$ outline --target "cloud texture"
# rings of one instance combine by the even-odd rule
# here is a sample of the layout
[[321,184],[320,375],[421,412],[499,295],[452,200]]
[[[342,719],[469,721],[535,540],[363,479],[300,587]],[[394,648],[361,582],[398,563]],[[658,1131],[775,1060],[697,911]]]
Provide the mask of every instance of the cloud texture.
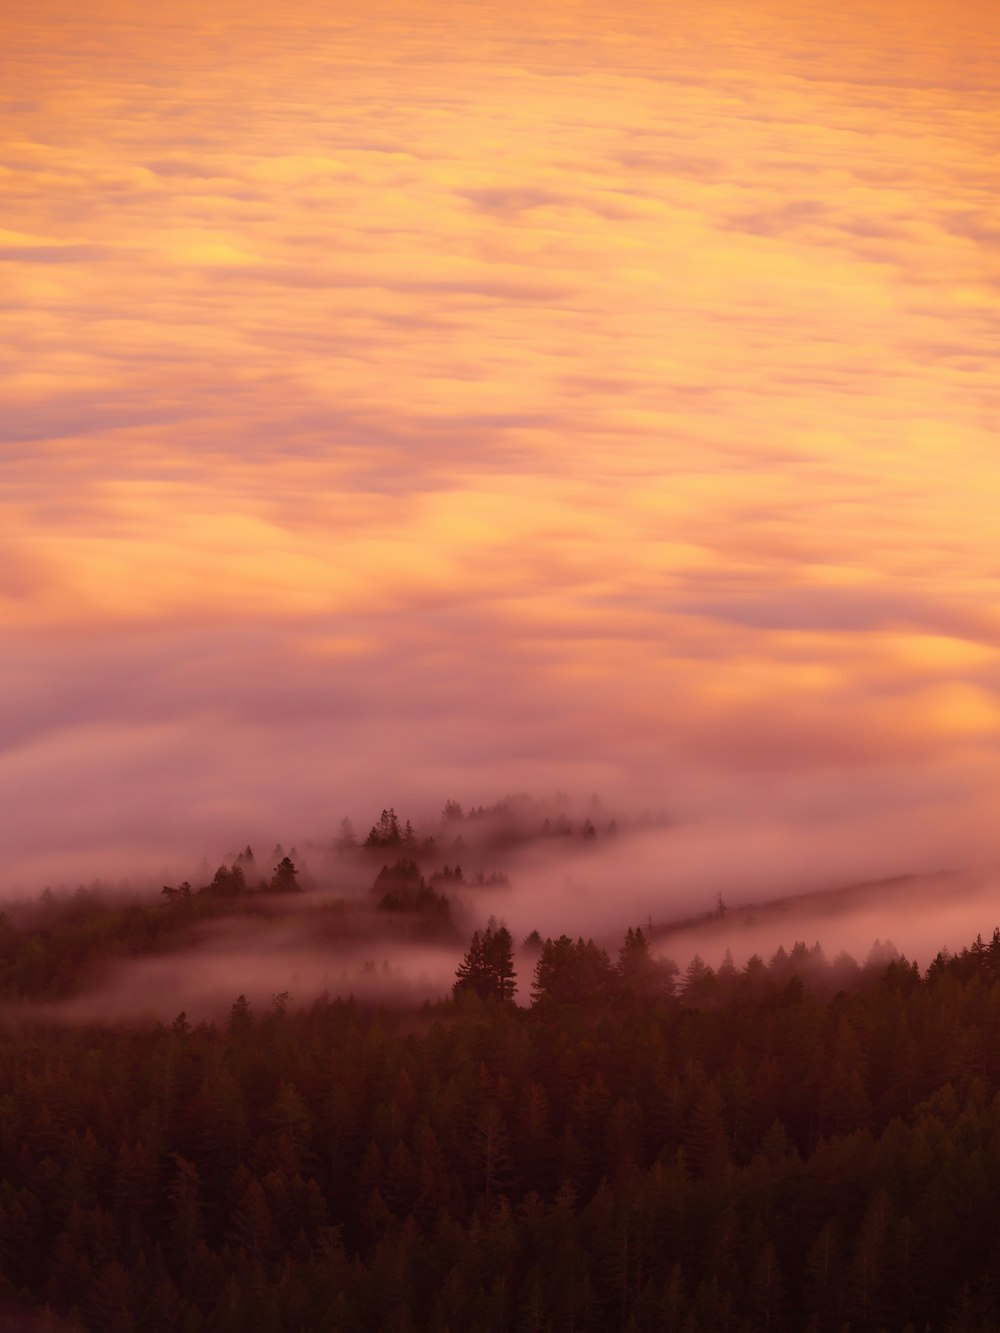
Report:
[[1000,259],[995,124],[1000,18],[974,0],[759,4],[438,3],[141,6],[40,0],[6,20],[0,231],[0,801],[7,885],[87,878],[267,836],[322,836],[347,812],[563,787],[661,803],[706,820],[742,818],[822,847],[848,829],[858,874],[981,860],[996,851],[1000,570],[997,563]]

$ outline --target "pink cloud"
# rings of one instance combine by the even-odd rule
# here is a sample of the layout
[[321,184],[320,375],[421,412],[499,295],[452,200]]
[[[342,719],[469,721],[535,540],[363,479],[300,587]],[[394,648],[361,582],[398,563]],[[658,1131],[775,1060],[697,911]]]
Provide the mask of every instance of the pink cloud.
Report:
[[[709,832],[682,840],[689,883],[794,886],[814,858],[831,875],[862,876],[989,854],[997,770],[995,239],[981,202],[994,168],[996,27],[962,9],[922,28],[907,7],[852,4],[822,14],[777,0],[740,16],[714,5],[681,7],[667,25],[646,6],[522,7],[501,23],[440,7],[347,8],[332,25],[304,5],[225,12],[211,40],[200,9],[87,12],[46,0],[13,21],[14,83],[2,92],[19,130],[0,155],[5,201],[0,312],[0,636],[0,794],[8,884],[142,872],[256,837],[303,838],[393,801],[435,809],[447,794],[487,801],[506,789],[603,789],[626,804],[664,803]],[[717,861],[715,829],[733,848],[732,864]]]

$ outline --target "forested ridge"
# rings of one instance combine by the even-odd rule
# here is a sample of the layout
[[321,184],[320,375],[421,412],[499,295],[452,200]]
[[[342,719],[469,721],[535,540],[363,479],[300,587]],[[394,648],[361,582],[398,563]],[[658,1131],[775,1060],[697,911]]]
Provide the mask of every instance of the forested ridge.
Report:
[[[185,951],[209,923],[240,917],[267,922],[295,900],[319,938],[333,949],[367,941],[442,942],[455,947],[464,939],[462,921],[480,890],[509,890],[509,876],[496,864],[525,846],[596,845],[599,839],[617,837],[618,819],[604,819],[599,833],[590,815],[570,818],[559,799],[548,803],[517,793],[486,807],[447,802],[439,818],[415,825],[384,808],[364,839],[358,839],[350,819],[342,819],[336,839],[310,848],[320,866],[313,875],[294,847],[287,853],[279,843],[267,859],[256,857],[250,845],[230,855],[213,873],[204,860],[199,881],[164,885],[156,897],[138,895],[128,884],[113,890],[98,882],[70,893],[47,890],[38,898],[0,904],[0,1000],[65,998],[97,985],[117,961]],[[646,814],[632,823],[642,829],[663,817]],[[470,858],[477,868],[463,871],[461,862]],[[596,817],[599,806],[596,796],[588,807]]]
[[325,998],[297,1009],[282,994],[258,1013],[240,996],[224,1022],[70,1026],[9,1018],[0,1029],[0,1308],[10,1327],[101,1330],[227,1331],[496,1330],[989,1330],[1000,1324],[1000,1241],[993,1211],[1000,1179],[1000,936],[919,968],[876,951],[862,969],[803,947],[714,972],[696,960],[683,975],[653,959],[641,931],[630,929],[615,960],[590,940],[545,940],[532,954],[508,953],[508,932],[492,925],[471,942],[449,1001],[396,1013]]

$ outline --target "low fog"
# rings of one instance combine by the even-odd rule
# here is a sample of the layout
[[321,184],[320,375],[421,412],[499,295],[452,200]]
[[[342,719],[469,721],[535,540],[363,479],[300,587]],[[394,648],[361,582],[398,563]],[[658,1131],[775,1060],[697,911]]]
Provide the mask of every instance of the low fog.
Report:
[[[695,955],[716,968],[728,953],[739,968],[754,954],[767,960],[781,947],[819,943],[830,961],[844,951],[863,964],[876,940],[886,942],[925,967],[939,950],[957,950],[1000,923],[999,870],[990,864],[942,866],[935,859],[949,851],[931,831],[912,828],[902,812],[890,838],[883,813],[868,823],[855,815],[839,825],[769,820],[749,805],[742,818],[682,820],[663,808],[624,809],[592,796],[581,800],[559,795],[543,799],[521,796],[463,810],[453,801],[437,817],[409,820],[406,810],[387,810],[370,823],[342,819],[334,836],[252,852],[248,846],[183,867],[171,880],[138,880],[9,901],[6,911],[17,927],[44,926],[46,913],[94,902],[112,907],[133,901],[168,905],[181,883],[210,896],[215,865],[244,871],[247,895],[212,919],[198,920],[163,952],[105,960],[84,992],[70,1000],[26,1006],[34,1014],[80,1022],[170,1020],[183,1010],[191,1021],[223,1019],[237,996],[245,995],[255,1010],[307,1004],[323,994],[409,1007],[446,996],[473,931],[493,920],[507,924],[518,947],[518,1002],[529,1003],[536,952],[527,937],[592,937],[614,957],[628,926],[642,926],[657,953],[685,968]],[[430,904],[448,901],[430,917],[405,902],[390,910],[381,899],[400,869],[421,884]],[[285,854],[296,864],[301,892],[282,895],[261,892]]]
[[310,941],[308,933],[271,932],[266,922],[254,932],[236,928],[231,920],[202,945],[179,953],[133,961],[114,968],[110,979],[91,992],[67,1002],[26,1006],[32,1016],[84,1023],[170,1021],[183,1012],[190,1022],[224,1020],[236,998],[244,995],[255,1013],[285,1006],[299,1008],[322,996],[410,1008],[449,993],[460,951],[388,941],[376,949],[325,948]]
[[[316,894],[367,896],[373,875],[327,854],[345,813],[362,834],[387,804],[423,827],[450,797],[479,805],[511,791],[599,793],[620,834],[585,847],[557,837],[462,855],[464,871],[509,874],[509,891],[463,892],[462,930],[496,913],[520,936],[534,929],[615,940],[630,922],[662,925],[713,910],[899,876],[965,872],[1000,859],[1000,628],[996,550],[995,230],[981,188],[995,170],[994,28],[918,5],[824,7],[786,4],[734,24],[731,5],[617,6],[532,6],[495,26],[483,5],[339,5],[337,23],[317,24],[313,6],[248,4],[185,8],[184,41],[164,40],[164,7],[13,6],[9,103],[31,119],[3,162],[19,183],[5,198],[0,524],[0,898],[23,899],[93,883],[153,899],[163,884],[202,883],[238,848],[297,847]],[[981,924],[951,885],[927,928],[953,944]],[[851,945],[902,932],[873,909]],[[263,986],[294,991],[297,944]],[[864,39],[878,10],[879,58]]]

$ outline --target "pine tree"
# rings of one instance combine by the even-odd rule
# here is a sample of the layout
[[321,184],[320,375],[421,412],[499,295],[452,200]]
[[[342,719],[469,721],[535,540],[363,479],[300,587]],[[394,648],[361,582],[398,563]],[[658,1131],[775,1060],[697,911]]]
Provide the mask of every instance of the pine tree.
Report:
[[504,925],[497,928],[488,927],[483,942],[484,959],[489,977],[492,997],[502,1002],[512,999],[516,989],[516,975],[513,965],[513,941],[510,933]]
[[390,846],[398,846],[402,840],[398,817],[392,807],[382,810],[378,823],[372,827],[365,841],[365,847],[372,848],[378,848]]
[[556,940],[546,939],[536,966],[533,984],[535,1003],[548,1002],[563,1004],[578,1004],[607,999],[613,990],[616,975],[607,953],[591,940],[578,939],[575,943],[564,934]]
[[453,986],[453,994],[457,996],[464,992],[473,992],[485,998],[484,988],[486,979],[483,940],[481,933],[477,930],[473,934],[470,946],[456,972],[456,980]]
[[471,991],[483,999],[495,999],[502,1002],[512,999],[516,989],[516,975],[513,965],[513,940],[505,926],[495,926],[492,922],[484,932],[474,932],[469,949],[457,970],[453,991],[456,996]]
[[297,868],[290,857],[284,856],[275,867],[271,881],[269,886],[272,892],[279,892],[285,893],[301,891],[297,881]]

